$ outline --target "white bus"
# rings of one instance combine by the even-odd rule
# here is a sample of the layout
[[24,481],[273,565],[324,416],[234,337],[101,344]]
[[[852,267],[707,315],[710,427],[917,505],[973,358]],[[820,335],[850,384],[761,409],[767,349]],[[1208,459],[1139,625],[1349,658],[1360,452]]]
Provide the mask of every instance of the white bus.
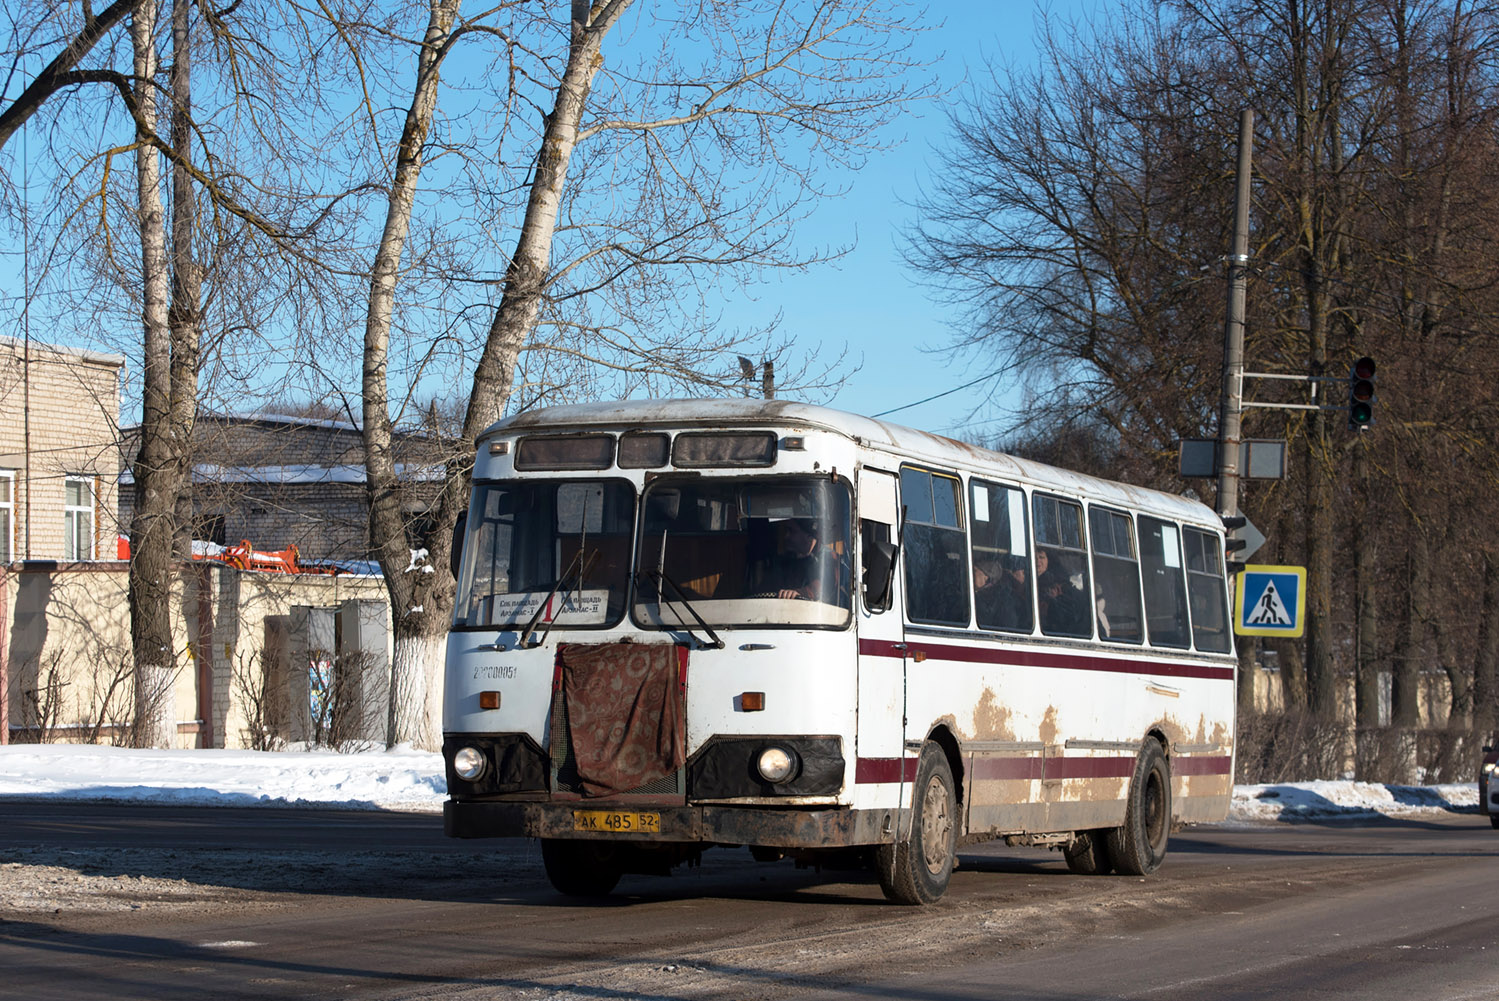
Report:
[[927,904],[945,893],[958,846],[988,839],[1061,849],[1073,872],[1147,874],[1161,865],[1173,823],[1222,820],[1231,798],[1236,690],[1221,520],[1205,505],[1178,496],[1086,476],[828,408],[779,401],[667,400],[550,407],[500,422],[481,435],[461,553],[455,622],[448,641],[444,728],[448,835],[538,837],[550,882],[566,895],[607,895],[623,873],[662,873],[713,846],[748,846],[757,858],[869,861],[890,900]]

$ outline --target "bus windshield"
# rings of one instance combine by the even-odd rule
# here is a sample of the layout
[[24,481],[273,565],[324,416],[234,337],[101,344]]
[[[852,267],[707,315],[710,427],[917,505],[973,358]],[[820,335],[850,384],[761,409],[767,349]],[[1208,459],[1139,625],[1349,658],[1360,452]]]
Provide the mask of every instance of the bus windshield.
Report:
[[458,590],[455,626],[522,628],[547,605],[539,620],[558,626],[604,628],[620,622],[626,602],[634,522],[634,489],[628,482],[616,480],[559,481],[545,480],[515,480],[476,484]]
[[667,628],[690,627],[699,615],[709,625],[781,625],[843,627],[851,620],[849,487],[825,476],[791,478],[658,478],[647,487],[642,502],[640,556],[636,574],[634,616],[642,624]]

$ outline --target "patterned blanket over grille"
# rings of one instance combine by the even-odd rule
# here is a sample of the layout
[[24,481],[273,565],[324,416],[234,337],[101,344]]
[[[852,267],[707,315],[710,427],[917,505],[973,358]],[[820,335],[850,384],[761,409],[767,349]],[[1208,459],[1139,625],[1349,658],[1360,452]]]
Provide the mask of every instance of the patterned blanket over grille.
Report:
[[570,644],[559,647],[563,688],[579,783],[584,796],[608,796],[635,789],[673,774],[685,762],[685,716],[676,645],[661,644],[617,644],[595,645]]

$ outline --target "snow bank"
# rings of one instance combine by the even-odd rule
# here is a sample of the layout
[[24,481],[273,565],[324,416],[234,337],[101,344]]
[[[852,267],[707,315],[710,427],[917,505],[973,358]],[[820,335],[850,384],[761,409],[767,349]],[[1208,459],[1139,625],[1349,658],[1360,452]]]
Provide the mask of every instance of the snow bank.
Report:
[[0,748],[0,796],[14,796],[234,806],[267,805],[271,806],[308,805],[361,809],[441,810],[446,788],[440,754],[408,750],[342,754],[330,751],[143,750],[81,745],[13,745]]

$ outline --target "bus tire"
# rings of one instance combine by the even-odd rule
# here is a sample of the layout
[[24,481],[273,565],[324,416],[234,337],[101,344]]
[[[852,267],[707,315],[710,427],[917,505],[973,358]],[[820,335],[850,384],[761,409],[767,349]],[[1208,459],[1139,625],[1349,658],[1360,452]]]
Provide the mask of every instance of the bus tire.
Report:
[[1063,848],[1063,853],[1070,871],[1076,874],[1094,876],[1107,875],[1113,871],[1114,865],[1107,845],[1108,831],[1104,830],[1077,831],[1075,840]]
[[1147,738],[1137,761],[1129,788],[1124,826],[1110,830],[1107,837],[1107,850],[1116,869],[1125,875],[1147,875],[1159,868],[1166,854],[1171,825],[1171,785],[1168,762],[1161,744],[1155,738]]
[[543,838],[541,844],[544,867],[551,885],[561,894],[577,897],[605,897],[614,889],[623,873],[615,846],[607,843]]
[[880,845],[876,852],[876,865],[882,890],[887,899],[905,905],[924,905],[936,902],[946,891],[955,862],[957,827],[957,802],[953,777],[946,755],[935,743],[927,742],[922,749],[913,794],[909,837],[891,844]]

